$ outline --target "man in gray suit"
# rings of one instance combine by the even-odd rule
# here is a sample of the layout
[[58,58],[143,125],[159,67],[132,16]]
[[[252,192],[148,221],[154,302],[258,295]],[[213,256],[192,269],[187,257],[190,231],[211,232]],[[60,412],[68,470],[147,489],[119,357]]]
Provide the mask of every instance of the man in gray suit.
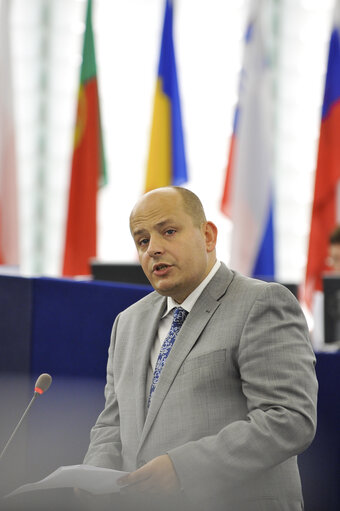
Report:
[[[130,215],[130,227],[142,267],[155,291],[119,314],[113,327],[107,367],[106,404],[91,432],[91,441],[84,463],[130,472],[121,481],[123,493],[141,498],[149,495],[157,497],[158,502],[178,497],[177,502],[193,505],[195,509],[270,511],[294,511],[304,509],[296,455],[308,447],[315,433],[317,384],[314,369],[315,358],[312,350],[304,317],[294,296],[284,286],[243,277],[216,260],[217,229],[212,222],[207,221],[200,201],[191,191],[177,187],[165,187],[148,192],[138,202]],[[172,315],[180,303],[186,318],[178,333],[173,334]],[[170,328],[173,347],[160,348]],[[159,363],[160,349],[164,360]]]

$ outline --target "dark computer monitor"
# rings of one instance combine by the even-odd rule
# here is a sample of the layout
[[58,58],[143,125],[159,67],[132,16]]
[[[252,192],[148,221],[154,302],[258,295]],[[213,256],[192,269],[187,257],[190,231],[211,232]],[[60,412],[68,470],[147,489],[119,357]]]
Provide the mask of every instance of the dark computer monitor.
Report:
[[137,284],[150,285],[150,284],[139,263],[108,263],[91,260],[90,264],[91,268],[91,272],[94,280],[122,282],[126,283]]
[[324,301],[324,324],[325,342],[330,343],[340,341],[340,275],[328,274],[324,274],[323,277]]

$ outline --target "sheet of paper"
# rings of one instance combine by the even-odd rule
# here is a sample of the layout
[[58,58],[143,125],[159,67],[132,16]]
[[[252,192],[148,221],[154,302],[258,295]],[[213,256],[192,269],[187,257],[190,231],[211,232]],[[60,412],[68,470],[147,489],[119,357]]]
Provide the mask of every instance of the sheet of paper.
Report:
[[37,490],[42,490],[54,488],[73,487],[79,488],[95,494],[113,493],[119,491],[119,486],[116,484],[118,479],[127,473],[111,469],[97,467],[89,465],[72,465],[70,466],[62,466],[40,481],[23,485],[16,489],[6,496],[6,498],[22,493]]

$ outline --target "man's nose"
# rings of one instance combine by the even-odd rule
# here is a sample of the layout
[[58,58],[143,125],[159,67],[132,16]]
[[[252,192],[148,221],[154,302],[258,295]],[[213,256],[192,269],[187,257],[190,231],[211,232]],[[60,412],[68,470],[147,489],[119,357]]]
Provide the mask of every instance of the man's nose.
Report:
[[153,256],[161,255],[164,251],[163,246],[159,237],[154,236],[150,238],[147,252],[150,257],[155,257]]

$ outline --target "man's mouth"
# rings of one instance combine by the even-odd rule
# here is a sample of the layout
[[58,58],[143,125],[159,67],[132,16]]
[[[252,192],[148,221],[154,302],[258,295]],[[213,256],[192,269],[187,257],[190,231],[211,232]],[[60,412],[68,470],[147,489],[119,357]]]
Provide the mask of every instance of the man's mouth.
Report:
[[155,264],[153,267],[153,273],[159,274],[160,273],[164,273],[167,269],[171,267],[170,265],[163,263],[158,263],[160,264]]

